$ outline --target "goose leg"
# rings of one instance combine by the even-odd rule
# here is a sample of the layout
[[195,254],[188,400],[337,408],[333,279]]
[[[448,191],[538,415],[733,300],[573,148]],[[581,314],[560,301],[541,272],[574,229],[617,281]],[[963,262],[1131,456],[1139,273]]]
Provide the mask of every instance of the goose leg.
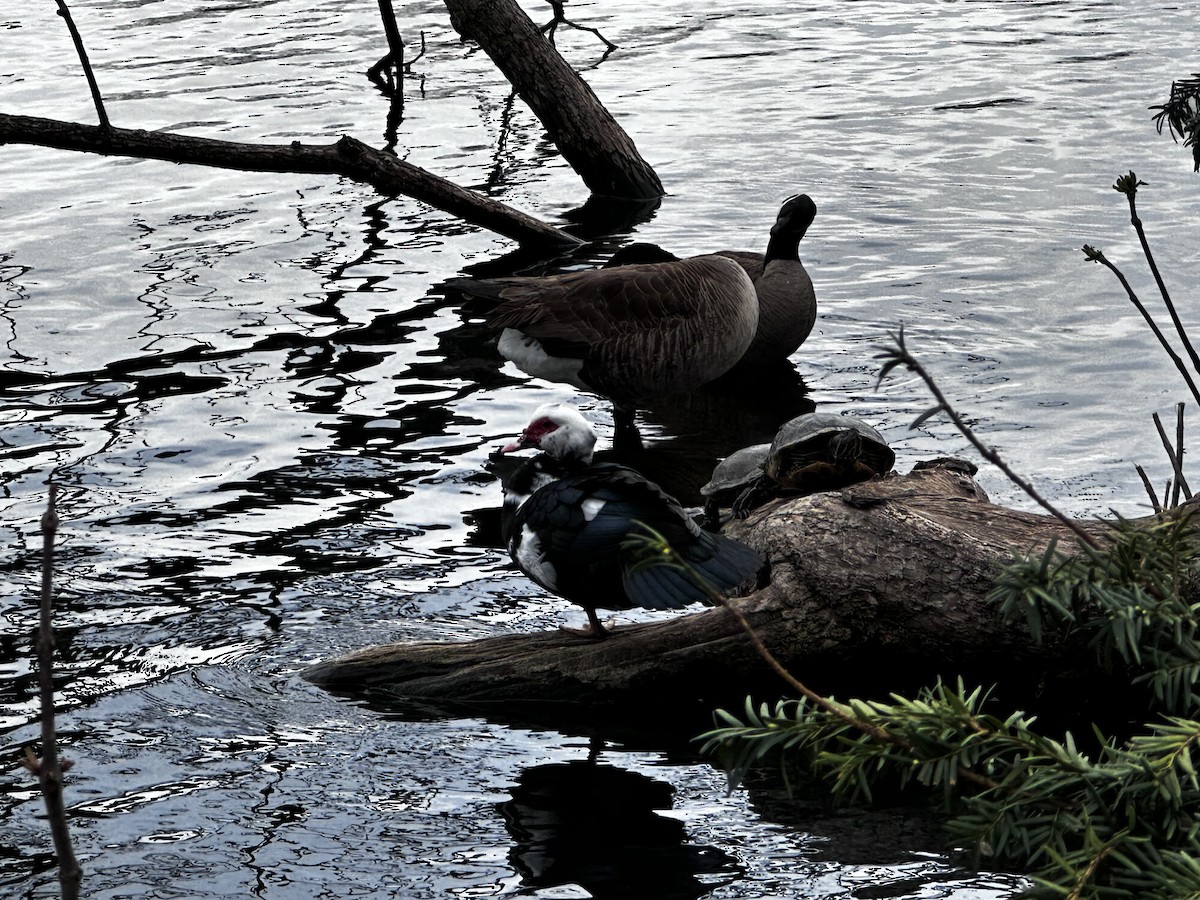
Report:
[[640,451],[643,447],[642,440],[635,421],[636,407],[613,403],[613,414],[615,430],[614,437],[614,448],[618,453],[632,451]]

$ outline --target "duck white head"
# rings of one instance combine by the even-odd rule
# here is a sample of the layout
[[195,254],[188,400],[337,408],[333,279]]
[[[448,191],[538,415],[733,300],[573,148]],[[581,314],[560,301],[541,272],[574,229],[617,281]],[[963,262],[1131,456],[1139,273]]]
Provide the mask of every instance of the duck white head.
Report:
[[573,407],[560,403],[550,403],[536,409],[533,418],[516,441],[501,448],[501,453],[509,453],[529,448],[537,448],[555,459],[563,461],[578,461],[589,465],[592,459],[597,436],[593,426]]

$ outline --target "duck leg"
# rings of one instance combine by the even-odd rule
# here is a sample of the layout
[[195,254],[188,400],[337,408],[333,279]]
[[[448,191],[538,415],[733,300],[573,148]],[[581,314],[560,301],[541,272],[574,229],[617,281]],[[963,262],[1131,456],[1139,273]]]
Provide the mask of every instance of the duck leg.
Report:
[[595,640],[602,640],[608,637],[609,633],[602,624],[594,608],[589,607],[585,607],[589,622],[589,628],[571,628],[564,626],[560,626],[560,630],[583,637],[589,637]]

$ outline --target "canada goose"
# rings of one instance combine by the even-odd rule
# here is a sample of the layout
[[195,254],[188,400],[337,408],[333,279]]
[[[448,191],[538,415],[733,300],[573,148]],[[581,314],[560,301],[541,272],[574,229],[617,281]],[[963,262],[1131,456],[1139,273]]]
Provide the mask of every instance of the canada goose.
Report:
[[[759,321],[754,339],[738,366],[759,366],[785,360],[796,351],[811,332],[816,320],[816,302],[812,282],[799,257],[798,246],[816,216],[816,206],[809,196],[802,194],[787,198],[782,205],[770,233],[770,238],[765,255],[748,251],[722,250],[715,254],[735,260],[744,268],[754,284],[759,303]],[[652,243],[636,242],[618,249],[605,264],[606,268],[639,263],[651,263],[678,259],[673,254]]]
[[733,259],[743,266],[754,284],[759,304],[759,322],[754,340],[744,355],[742,364],[752,366],[786,359],[799,348],[814,327],[817,307],[812,282],[799,257],[798,246],[816,216],[816,206],[808,195],[801,194],[788,198],[782,205],[771,231],[766,253],[760,254],[743,251],[719,251],[718,255]]
[[523,572],[542,587],[584,608],[590,624],[589,635],[600,640],[607,634],[595,610],[640,608],[676,609],[707,598],[707,594],[689,572],[667,565],[637,566],[644,556],[626,546],[626,539],[647,526],[663,536],[677,555],[718,591],[728,592],[755,576],[762,561],[754,550],[729,538],[702,530],[672,497],[630,467],[592,461],[596,432],[577,410],[563,404],[549,404],[536,409],[533,418],[517,440],[501,449],[503,454],[531,448],[542,450],[505,484],[504,540],[514,561]]
[[627,265],[547,276],[486,279],[455,278],[445,282],[451,288],[498,303],[487,315],[488,325],[501,331],[498,347],[501,354],[530,375],[568,384],[612,399],[619,434],[637,433],[633,423],[635,408],[651,398],[689,392],[725,373],[739,361],[754,337],[758,320],[758,300],[751,280],[739,263],[721,256],[705,255],[682,260]]
[[634,244],[617,252],[605,267],[548,276],[518,276],[489,279],[453,278],[445,286],[496,303],[486,316],[488,325],[501,331],[498,347],[502,355],[532,376],[570,384],[613,400],[618,439],[637,432],[633,422],[636,407],[653,398],[692,391],[740,364],[759,365],[787,358],[812,330],[816,310],[812,284],[798,256],[798,244],[816,215],[815,203],[805,194],[785,200],[775,221],[765,255],[730,250],[680,260],[655,245]]

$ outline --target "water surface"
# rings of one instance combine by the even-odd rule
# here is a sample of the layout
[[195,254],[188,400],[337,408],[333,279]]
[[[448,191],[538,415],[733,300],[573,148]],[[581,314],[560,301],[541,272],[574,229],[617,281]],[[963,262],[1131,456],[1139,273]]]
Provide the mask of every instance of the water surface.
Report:
[[[31,632],[46,479],[62,484],[57,565],[63,727],[74,768],[67,789],[90,897],[608,896],[1008,898],[1018,879],[965,873],[901,813],[839,829],[814,813],[784,813],[764,789],[725,796],[723,775],[676,746],[463,719],[400,719],[323,694],[295,677],[307,663],[372,643],[412,638],[459,639],[578,623],[580,615],[514,572],[475,514],[498,503],[485,458],[547,399],[579,401],[607,436],[607,405],[564,387],[533,381],[499,359],[486,334],[435,288],[442,280],[512,251],[512,244],[405,198],[379,198],[366,186],[327,177],[229,172],[11,146],[0,148],[0,454],[4,481],[0,522],[0,688],[8,759],[37,732]],[[1131,467],[1141,461],[1160,485],[1168,471],[1148,416],[1185,398],[1182,383],[1109,273],[1084,261],[1080,246],[1093,243],[1125,269],[1147,303],[1156,297],[1113,178],[1133,168],[1147,183],[1138,205],[1174,297],[1191,313],[1200,189],[1186,152],[1154,133],[1148,109],[1195,68],[1191,10],[1166,4],[996,2],[653,5],[616,0],[570,8],[620,46],[607,60],[592,35],[559,31],[559,43],[660,173],[669,195],[633,233],[683,254],[727,247],[761,249],[780,200],[805,190],[820,209],[802,249],[822,306],[817,328],[793,361],[811,404],[864,414],[894,442],[902,470],[927,457],[970,452],[944,420],[907,428],[930,401],[920,382],[897,373],[876,390],[874,347],[902,323],[910,345],[984,437],[1071,514],[1144,513],[1147,501]],[[390,105],[361,74],[385,50],[373,3],[94,0],[73,5],[116,124],[237,140],[329,142],[345,133],[382,146]],[[405,38],[429,46],[409,81],[395,148],[401,157],[559,224],[588,197],[483,54],[456,40],[441,3],[400,3]],[[46,5],[0,13],[0,111],[92,122],[94,112],[63,24]],[[21,897],[53,890],[39,797],[14,761],[3,782],[0,884]],[[707,419],[648,416],[645,431],[679,456],[740,445],[779,386],[763,385],[761,400],[719,434]],[[1000,503],[1030,503],[988,469],[979,479]],[[650,886],[618,862],[650,859],[668,881]],[[637,842],[622,844],[595,821],[635,830]]]

